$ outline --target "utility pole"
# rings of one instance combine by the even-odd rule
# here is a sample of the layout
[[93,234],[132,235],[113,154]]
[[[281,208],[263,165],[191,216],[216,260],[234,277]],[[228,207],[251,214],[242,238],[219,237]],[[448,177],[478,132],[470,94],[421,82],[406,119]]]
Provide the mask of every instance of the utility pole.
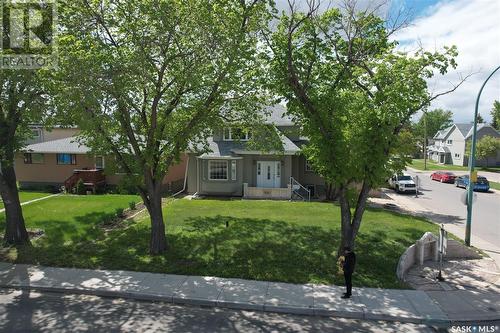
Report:
[[471,151],[469,159],[469,182],[467,190],[467,217],[465,238],[465,242],[467,246],[471,246],[471,225],[472,217],[473,195],[474,186],[476,181],[476,175],[474,171],[475,163],[477,124],[479,102],[482,92],[486,84],[489,80],[500,68],[499,65],[487,78],[484,82],[480,89],[476,100],[474,118],[473,129],[473,133],[471,141]]
[[424,171],[427,170],[427,112],[425,111],[423,111],[424,123],[424,147],[423,151],[424,155]]

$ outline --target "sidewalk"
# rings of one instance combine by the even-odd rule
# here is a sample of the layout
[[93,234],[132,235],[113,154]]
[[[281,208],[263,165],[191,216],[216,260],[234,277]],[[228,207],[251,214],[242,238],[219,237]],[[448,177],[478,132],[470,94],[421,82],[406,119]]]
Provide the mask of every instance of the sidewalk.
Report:
[[[57,196],[62,195],[59,193],[55,194],[54,194],[43,197],[36,199],[31,200],[26,202],[22,202],[20,205],[22,206],[30,204],[36,202],[44,200]],[[5,208],[1,209],[0,208],[0,213],[4,212],[5,210]]]
[[500,296],[496,293],[457,291],[452,292],[442,291],[426,292],[422,291],[363,288],[355,288],[351,300],[340,299],[345,288],[337,286],[307,284],[303,285],[211,277],[172,275],[137,272],[76,269],[46,267],[17,264],[0,263],[0,287],[62,292],[169,302],[194,305],[215,306],[240,309],[361,319],[394,321],[442,326],[448,326],[455,321],[478,321],[500,319]]

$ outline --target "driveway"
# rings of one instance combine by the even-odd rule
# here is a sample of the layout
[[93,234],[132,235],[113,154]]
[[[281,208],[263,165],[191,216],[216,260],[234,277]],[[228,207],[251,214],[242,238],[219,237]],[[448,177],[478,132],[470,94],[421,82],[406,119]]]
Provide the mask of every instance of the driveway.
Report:
[[[417,199],[412,195],[397,194],[389,193],[390,197],[396,201],[405,205],[414,208],[412,210],[423,212],[423,214],[436,222],[444,224],[446,229],[463,239],[465,234],[465,226],[467,214],[466,206],[462,204],[461,199],[465,191],[463,188],[457,188],[452,184],[441,183],[430,179],[431,171],[419,171],[411,169],[407,171],[410,175],[419,177],[420,194]],[[487,193],[477,192],[477,200],[474,204],[472,218],[472,235],[471,240],[473,245],[487,251],[496,261],[500,268],[500,191]],[[459,171],[454,174],[460,175],[464,173]],[[482,172],[479,173],[486,175]]]

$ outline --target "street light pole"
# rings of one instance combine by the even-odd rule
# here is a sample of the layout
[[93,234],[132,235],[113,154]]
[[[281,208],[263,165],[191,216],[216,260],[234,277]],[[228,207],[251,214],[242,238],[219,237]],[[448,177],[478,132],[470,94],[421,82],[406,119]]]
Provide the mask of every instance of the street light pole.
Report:
[[473,195],[474,183],[473,178],[475,163],[476,144],[477,126],[477,121],[479,102],[482,92],[486,84],[489,80],[500,68],[499,65],[486,79],[481,87],[476,100],[474,118],[472,139],[471,146],[471,150],[469,160],[469,182],[467,190],[467,218],[466,227],[465,242],[467,246],[470,246],[471,236],[472,204],[473,206]]

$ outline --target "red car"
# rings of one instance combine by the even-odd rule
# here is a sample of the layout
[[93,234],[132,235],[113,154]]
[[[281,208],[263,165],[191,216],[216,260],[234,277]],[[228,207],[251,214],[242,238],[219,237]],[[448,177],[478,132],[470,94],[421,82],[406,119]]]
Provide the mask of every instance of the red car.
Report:
[[451,172],[439,171],[432,173],[431,176],[430,176],[432,180],[449,183],[454,183],[456,176],[456,175]]

